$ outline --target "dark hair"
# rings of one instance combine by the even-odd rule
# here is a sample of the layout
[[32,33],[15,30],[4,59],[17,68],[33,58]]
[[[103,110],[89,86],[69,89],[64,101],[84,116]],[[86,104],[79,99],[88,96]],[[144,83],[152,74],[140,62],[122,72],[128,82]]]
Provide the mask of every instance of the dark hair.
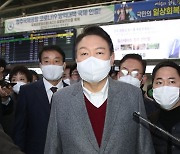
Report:
[[117,77],[118,71],[115,70],[114,67],[111,67],[111,69],[109,73],[109,76],[112,78]]
[[71,64],[70,71],[70,77],[71,77],[74,70],[77,69],[77,64],[76,63],[72,65]]
[[64,63],[65,61],[65,54],[61,48],[59,46],[55,45],[47,45],[49,46],[44,46],[43,48],[39,53],[38,57],[40,62],[41,62],[41,57],[43,53],[43,52],[50,51],[56,51],[62,56],[63,60]]
[[83,31],[76,39],[75,51],[77,51],[77,46],[82,39],[87,36],[92,35],[96,35],[102,38],[107,42],[109,46],[110,53],[111,55],[114,51],[114,49],[112,41],[110,37],[107,33],[107,32],[104,31],[101,27],[97,26],[87,26],[89,27],[85,27]]
[[146,68],[146,61],[142,59],[141,55],[137,54],[126,54],[120,61],[119,67],[121,67],[122,63],[123,63],[128,59],[134,59],[140,62],[143,68],[143,72],[141,73],[145,74]]
[[28,82],[32,82],[32,75],[28,69],[28,68],[23,65],[18,65],[13,68],[12,69],[10,72],[9,77],[9,81],[11,81],[14,74],[15,76],[17,73],[21,73],[25,75],[28,81]]
[[158,70],[163,67],[171,67],[175,69],[179,75],[180,77],[180,66],[175,63],[175,62],[168,60],[161,62],[157,64],[153,70],[152,75],[152,83],[153,83],[155,76]]
[[32,75],[33,78],[33,75],[36,76],[37,80],[39,80],[39,76],[37,72],[33,70],[29,70]]
[[6,62],[3,58],[0,58],[0,67],[3,67],[5,71],[7,63]]

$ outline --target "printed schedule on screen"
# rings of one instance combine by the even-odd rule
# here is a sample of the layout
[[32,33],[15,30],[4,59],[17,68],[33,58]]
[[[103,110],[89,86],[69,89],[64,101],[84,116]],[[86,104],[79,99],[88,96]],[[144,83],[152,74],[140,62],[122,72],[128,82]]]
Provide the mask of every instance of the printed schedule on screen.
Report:
[[65,53],[67,62],[68,61],[73,61],[74,59],[74,44],[76,36],[76,30],[72,28],[68,29],[63,29],[50,31],[46,31],[37,33],[15,34],[17,35],[6,36],[0,37],[0,48],[1,54],[0,52],[0,57],[4,58],[7,62],[12,64],[15,63],[34,63],[38,62],[38,55],[39,51],[44,47],[42,46],[51,45],[57,45],[61,47]]

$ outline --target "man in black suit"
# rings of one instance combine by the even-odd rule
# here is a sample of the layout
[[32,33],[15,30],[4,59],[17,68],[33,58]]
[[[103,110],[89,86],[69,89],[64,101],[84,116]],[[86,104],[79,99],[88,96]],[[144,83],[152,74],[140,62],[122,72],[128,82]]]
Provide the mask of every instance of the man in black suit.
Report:
[[18,99],[16,113],[15,121],[14,138],[15,143],[21,148],[21,150],[27,154],[44,154],[44,148],[45,144],[47,127],[50,113],[51,99],[54,92],[51,87],[58,90],[68,85],[62,81],[62,75],[66,65],[65,60],[65,55],[63,51],[58,46],[52,45],[50,46],[46,46],[40,51],[39,55],[40,67],[42,71],[43,79],[28,85],[21,86]]
[[127,54],[122,58],[120,62],[118,76],[118,80],[124,82],[131,84],[139,88],[141,88],[144,100],[145,107],[148,118],[152,113],[157,110],[157,108],[156,103],[152,100],[151,100],[145,96],[145,91],[144,93],[143,87],[146,82],[147,78],[145,73],[146,69],[146,61],[142,59],[141,55],[137,54]]

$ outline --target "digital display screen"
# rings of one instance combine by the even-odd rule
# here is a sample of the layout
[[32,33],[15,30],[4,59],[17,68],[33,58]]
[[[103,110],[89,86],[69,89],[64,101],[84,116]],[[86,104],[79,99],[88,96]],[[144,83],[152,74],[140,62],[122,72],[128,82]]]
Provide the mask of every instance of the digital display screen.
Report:
[[51,31],[47,31],[35,33],[31,33],[17,34],[6,36],[0,37],[0,57],[5,59],[7,63],[11,64],[24,63],[34,63],[38,62],[38,54],[44,46],[49,45],[57,45],[61,47],[64,52],[66,57],[66,61],[74,61],[74,46],[76,35],[76,31],[73,27],[69,29],[60,29]]
[[176,59],[180,58],[180,29],[179,31],[180,23],[180,19],[176,19],[172,20],[150,21],[146,22],[128,23],[122,24],[110,25],[102,26],[102,27],[110,36],[113,42],[115,55],[115,60],[121,60],[124,55],[132,53],[140,54],[141,55],[143,59]]

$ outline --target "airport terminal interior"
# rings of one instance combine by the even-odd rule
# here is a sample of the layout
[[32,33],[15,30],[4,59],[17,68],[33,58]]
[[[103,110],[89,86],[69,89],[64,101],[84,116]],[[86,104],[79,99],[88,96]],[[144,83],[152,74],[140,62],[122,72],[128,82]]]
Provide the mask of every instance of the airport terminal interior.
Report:
[[[121,0],[119,1],[103,0],[52,0],[0,0],[0,37],[4,37],[12,35],[22,35],[26,34],[33,35],[33,33],[50,31],[53,30],[61,31],[62,28],[62,30],[72,28],[71,31],[73,33],[74,37],[80,33],[82,29],[85,25],[76,25],[69,27],[64,26],[55,29],[53,28],[47,29],[43,29],[20,32],[15,33],[5,34],[5,21],[9,19],[18,18],[22,18],[30,16],[34,16],[42,14],[46,14],[56,12],[64,12],[82,9],[87,9],[93,7],[97,7],[114,5],[124,5],[124,6],[129,3],[134,3],[133,5],[140,2],[142,2],[147,3],[151,1],[143,1],[139,0],[133,1]],[[179,16],[174,17],[147,19],[143,21],[141,20],[136,21],[136,20],[132,21],[128,20],[128,21],[125,20],[118,23],[113,21],[107,21],[107,23],[101,22],[103,23],[100,23],[96,22],[91,24],[96,24],[102,26],[109,26],[125,24],[126,24],[128,28],[128,24],[138,23],[142,22],[146,22],[146,23],[159,20],[161,21],[168,20],[177,20],[177,22],[180,22],[179,19],[178,21]],[[149,78],[151,78],[151,73],[152,69],[156,64],[164,59],[165,58],[157,58],[159,53],[157,52],[154,56],[154,58],[145,58],[147,61],[148,69],[146,73],[147,73]],[[34,62],[27,63],[24,61],[27,66],[33,68],[38,68],[38,63],[36,62],[32,63]],[[69,64],[75,63],[74,58],[70,57],[70,59],[66,61]],[[180,64],[180,57],[176,57],[172,59],[179,64]],[[126,50],[130,47],[129,45],[125,45],[124,47],[122,44],[121,49]],[[115,65],[117,67],[120,59],[116,58]],[[139,44],[138,48],[143,48],[145,44]],[[155,45],[158,49],[158,44],[151,44],[151,47]],[[15,64],[12,61],[9,66],[9,67]],[[164,37],[160,37],[159,39],[164,39]],[[171,1],[169,0],[163,0],[169,2]],[[115,48],[119,48],[116,45]],[[137,48],[137,45],[136,47],[134,46],[133,48]],[[180,50],[179,46],[177,50]],[[72,31],[75,29],[76,32]],[[177,45],[177,40],[176,43]]]
[[180,27],[180,0],[0,0],[0,154],[79,154],[180,154]]

